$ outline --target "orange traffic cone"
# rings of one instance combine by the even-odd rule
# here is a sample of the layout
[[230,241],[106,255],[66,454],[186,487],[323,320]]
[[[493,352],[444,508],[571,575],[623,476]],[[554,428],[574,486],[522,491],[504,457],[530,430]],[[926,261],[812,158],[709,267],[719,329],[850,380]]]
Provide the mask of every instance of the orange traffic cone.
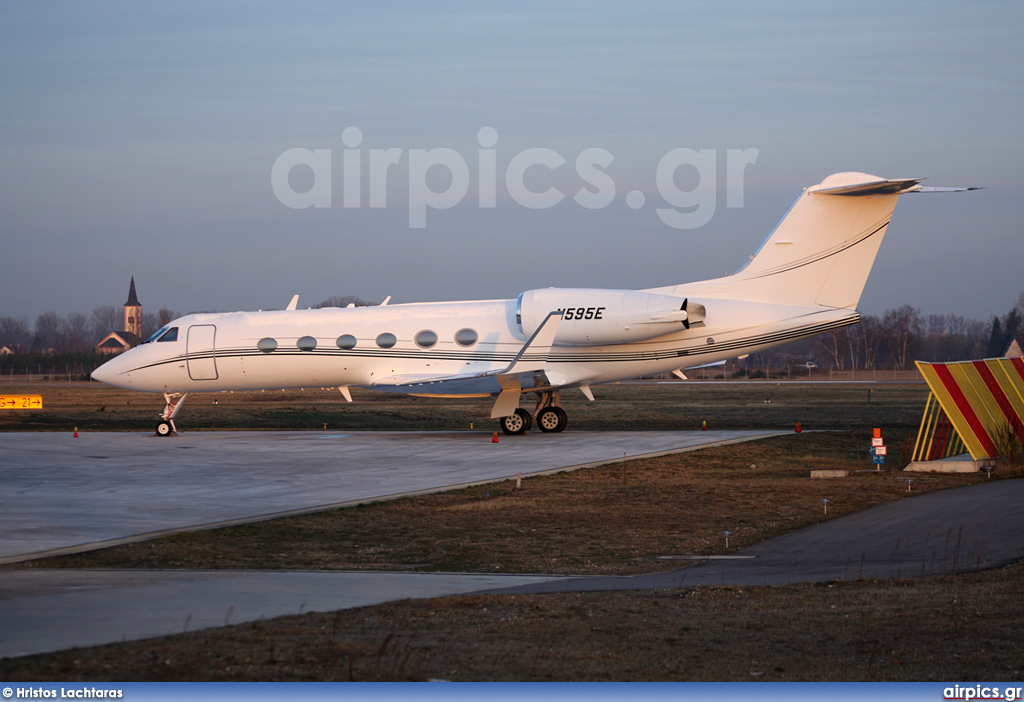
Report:
[[795,425],[795,433],[801,433],[802,431],[802,425],[800,421],[797,421]]
[[498,435],[498,431],[494,431],[492,439],[492,443],[499,443]]

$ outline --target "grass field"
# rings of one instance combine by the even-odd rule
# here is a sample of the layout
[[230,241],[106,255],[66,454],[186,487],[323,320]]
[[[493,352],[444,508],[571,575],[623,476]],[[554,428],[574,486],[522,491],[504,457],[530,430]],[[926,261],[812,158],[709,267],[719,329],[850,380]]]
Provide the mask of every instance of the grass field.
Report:
[[[917,428],[928,390],[924,384],[799,383],[782,381],[706,382],[624,384],[594,387],[597,402],[590,402],[576,390],[561,393],[561,404],[569,414],[569,429],[604,430],[693,430],[706,420],[712,428],[790,429],[799,420],[806,429],[857,430],[879,426],[891,431]],[[410,397],[353,389],[354,403],[347,403],[337,390],[312,389],[301,391],[281,391],[195,394],[188,397],[176,423],[188,430],[218,429],[306,430],[327,428],[347,430],[453,430],[497,426],[489,417],[491,399],[442,400]],[[31,393],[43,395],[44,409],[37,411],[0,411],[0,431],[71,431],[76,426],[81,430],[114,431],[152,429],[164,403],[161,395],[127,391],[91,383],[3,387],[3,394]]]
[[[730,680],[894,680],[1019,679],[1023,665],[1021,564],[995,571],[942,578],[757,588],[701,588],[656,592],[443,598],[292,617],[158,639],[0,661],[0,676],[25,680],[398,680],[402,679],[507,680],[715,679]],[[386,569],[483,572],[634,573],[678,567],[655,560],[658,555],[726,552],[720,532],[732,530],[729,551],[835,516],[908,496],[901,474],[873,470],[866,451],[873,426],[883,428],[893,465],[903,465],[927,395],[924,385],[799,385],[773,382],[595,387],[596,404],[573,392],[562,396],[572,429],[696,429],[702,421],[723,428],[790,428],[801,420],[805,433],[527,480],[519,490],[505,483],[175,537],[27,564],[18,567],[337,569]],[[190,399],[178,423],[189,428],[343,429],[456,429],[486,423],[487,403],[416,400],[361,392],[349,406],[338,392],[321,391],[227,394]],[[44,390],[45,409],[32,416],[2,417],[4,429],[148,429],[162,399],[85,385]],[[976,475],[917,477],[914,492],[949,488],[986,479]],[[864,470],[842,480],[810,480],[814,467]],[[1000,467],[993,479],[1016,476],[1012,469]],[[822,513],[821,498],[831,499],[828,517]]]

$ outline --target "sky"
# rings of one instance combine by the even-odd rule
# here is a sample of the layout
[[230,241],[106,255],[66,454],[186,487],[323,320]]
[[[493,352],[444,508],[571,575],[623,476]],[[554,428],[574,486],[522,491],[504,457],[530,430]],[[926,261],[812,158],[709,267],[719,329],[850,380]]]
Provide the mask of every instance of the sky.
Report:
[[926,184],[983,186],[983,191],[902,197],[860,304],[868,315],[907,303],[927,314],[955,314],[983,320],[1010,310],[1024,289],[1023,193],[1024,4],[1017,2],[634,2],[339,2],[51,3],[14,0],[0,4],[0,314],[34,318],[45,310],[66,314],[124,302],[132,274],[145,312],[282,308],[296,292],[303,307],[337,294],[400,301],[506,298],[536,287],[644,288],[702,280],[733,272],[752,253],[801,191],[836,171],[860,171],[884,177],[928,177]]

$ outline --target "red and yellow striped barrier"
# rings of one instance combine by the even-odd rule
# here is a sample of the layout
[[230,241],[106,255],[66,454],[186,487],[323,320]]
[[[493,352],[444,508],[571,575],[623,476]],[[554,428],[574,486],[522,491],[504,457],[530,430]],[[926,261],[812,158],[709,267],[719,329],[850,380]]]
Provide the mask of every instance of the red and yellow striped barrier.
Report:
[[1001,438],[1011,431],[1024,443],[1024,360],[1001,358],[948,363],[915,362],[931,391],[914,450],[913,461],[933,460],[961,453],[964,446],[975,461],[999,457]]

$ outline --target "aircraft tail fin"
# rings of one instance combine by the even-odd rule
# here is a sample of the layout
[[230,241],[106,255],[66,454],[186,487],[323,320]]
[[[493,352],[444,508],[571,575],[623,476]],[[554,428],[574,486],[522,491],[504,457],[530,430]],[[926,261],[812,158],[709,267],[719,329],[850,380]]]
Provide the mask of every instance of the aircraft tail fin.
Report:
[[758,299],[803,305],[855,309],[857,305],[900,194],[921,190],[920,179],[885,179],[861,173],[846,172],[829,176],[821,183],[806,189],[744,267],[725,280],[736,285],[737,291]]

